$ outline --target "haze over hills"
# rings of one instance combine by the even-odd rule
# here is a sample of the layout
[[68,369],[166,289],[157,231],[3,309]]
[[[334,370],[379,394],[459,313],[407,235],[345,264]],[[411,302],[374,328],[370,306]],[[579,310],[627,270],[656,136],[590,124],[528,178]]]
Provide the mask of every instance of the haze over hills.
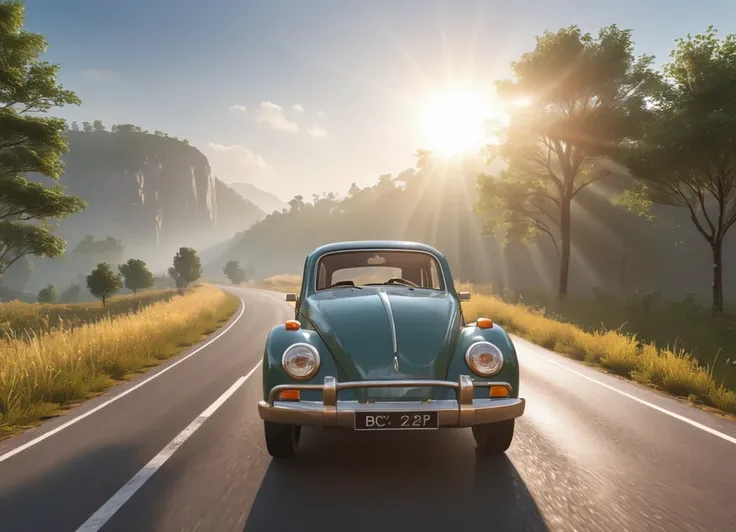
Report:
[[[66,168],[59,182],[69,194],[79,196],[89,204],[85,210],[60,222],[55,232],[67,241],[67,251],[64,257],[57,259],[33,259],[33,271],[24,289],[32,291],[47,283],[63,285],[82,272],[72,250],[88,235],[100,240],[111,237],[121,240],[124,250],[118,260],[131,257],[143,258],[154,271],[165,271],[178,247],[185,246],[203,249],[228,240],[265,216],[265,212],[211,174],[209,160],[198,149],[181,140],[161,134],[151,134],[129,125],[115,127],[116,131],[67,131],[69,151],[63,158]],[[41,176],[28,176],[35,180],[47,182]],[[7,280],[4,287],[12,288]],[[10,279],[14,277],[11,266]]]
[[270,214],[274,211],[280,211],[285,208],[289,207],[287,203],[283,201],[273,194],[260,189],[251,183],[243,182],[227,183],[227,185],[244,198],[254,204],[266,214]]
[[[477,158],[458,158],[449,164],[429,158],[419,162],[418,168],[405,170],[396,176],[382,175],[375,186],[361,189],[354,184],[343,201],[334,194],[321,197],[315,203],[295,202],[286,213],[272,213],[233,240],[230,247],[208,265],[213,272],[228,260],[235,259],[253,267],[256,276],[263,277],[281,273],[301,274],[306,254],[319,245],[341,240],[397,239],[422,241],[436,246],[446,254],[457,279],[493,285],[504,290],[555,290],[558,271],[558,254],[545,236],[530,245],[515,243],[505,247],[502,238],[483,234],[483,221],[473,212],[477,196],[476,180],[479,172],[493,171]],[[597,287],[622,296],[636,292],[659,292],[674,298],[694,294],[705,300],[710,294],[711,257],[709,247],[696,232],[683,210],[672,207],[654,206],[654,223],[630,212],[624,207],[613,205],[610,200],[622,192],[628,178],[620,176],[602,184],[596,183],[579,195],[573,209],[573,246],[570,293],[589,294]],[[724,248],[727,262],[736,260],[736,237],[730,235]],[[725,284],[727,294],[736,295],[733,272],[726,272]]]

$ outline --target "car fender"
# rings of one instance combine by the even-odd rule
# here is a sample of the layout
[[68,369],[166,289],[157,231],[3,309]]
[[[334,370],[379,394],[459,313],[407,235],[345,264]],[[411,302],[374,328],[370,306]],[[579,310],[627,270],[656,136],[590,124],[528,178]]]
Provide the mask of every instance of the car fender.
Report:
[[[267,401],[271,389],[275,386],[283,384],[323,384],[325,376],[338,376],[338,370],[331,353],[317,332],[309,329],[287,330],[284,323],[271,328],[267,339],[263,357],[262,378],[263,398]],[[297,343],[306,343],[316,348],[320,356],[320,367],[313,377],[306,380],[297,380],[290,377],[284,370],[282,364],[283,354],[288,347]],[[321,391],[304,391],[301,399],[308,400],[321,400]]]
[[[462,328],[448,369],[447,380],[454,381],[458,380],[460,375],[469,375],[474,382],[486,381],[507,382],[512,386],[512,392],[510,396],[515,398],[519,396],[519,365],[515,347],[510,337],[502,327],[494,323],[491,328],[483,329],[472,323]],[[465,354],[468,348],[474,343],[480,341],[487,341],[497,346],[501,351],[504,357],[504,363],[502,369],[495,375],[491,377],[482,377],[474,373],[466,363]],[[488,388],[477,388],[475,392],[475,398],[487,397]]]

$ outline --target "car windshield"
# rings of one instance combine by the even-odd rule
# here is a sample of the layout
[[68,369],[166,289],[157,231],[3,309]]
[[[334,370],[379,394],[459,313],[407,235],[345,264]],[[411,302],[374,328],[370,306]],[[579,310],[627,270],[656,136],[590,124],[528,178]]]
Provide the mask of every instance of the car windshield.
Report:
[[328,254],[321,258],[317,265],[317,273],[316,290],[322,290],[339,287],[382,285],[391,285],[440,290],[445,289],[437,259],[429,253],[407,250],[388,251],[360,250]]

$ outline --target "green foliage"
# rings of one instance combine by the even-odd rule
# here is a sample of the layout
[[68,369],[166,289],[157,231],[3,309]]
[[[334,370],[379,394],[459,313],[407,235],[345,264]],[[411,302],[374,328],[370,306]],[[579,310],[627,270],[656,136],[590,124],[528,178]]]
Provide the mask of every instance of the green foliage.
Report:
[[113,272],[109,264],[102,262],[97,265],[96,269],[91,272],[86,278],[87,286],[91,294],[102,300],[103,307],[105,307],[106,299],[112,294],[122,288],[123,284],[121,276]]
[[83,122],[82,127],[82,131],[86,133],[89,133],[94,132],[94,129],[91,123],[89,122]]
[[240,266],[239,261],[235,260],[228,261],[223,269],[223,273],[230,279],[233,284],[239,284],[243,283],[246,279],[246,273],[244,269]]
[[537,38],[535,49],[511,64],[515,79],[497,82],[497,90],[512,106],[509,124],[498,132],[501,143],[488,151],[489,158],[501,157],[508,167],[496,177],[480,176],[478,212],[487,217],[485,228],[490,233],[502,229],[510,240],[528,241],[543,233],[550,237],[556,249],[560,248],[560,268],[559,295],[565,295],[567,290],[571,232],[571,202],[583,188],[614,173],[614,168],[609,161],[620,158],[628,142],[639,135],[648,113],[646,99],[662,89],[659,77],[651,68],[652,58],[648,56],[634,57],[631,32],[612,25],[600,30],[596,38],[574,26],[546,33]]
[[722,246],[726,233],[736,222],[736,109],[736,35],[732,34],[720,40],[712,27],[704,34],[679,39],[671,55],[673,61],[664,67],[668,88],[657,102],[657,112],[646,128],[644,136],[626,160],[633,174],[638,180],[639,194],[622,198],[634,211],[655,203],[678,206],[686,209],[693,225],[711,247],[713,255],[713,310],[723,311],[722,271],[723,267]]
[[95,120],[93,123],[93,130],[96,132],[105,132],[106,130],[103,124],[100,120]]
[[43,36],[23,30],[25,6],[19,1],[2,1],[0,5],[0,118],[0,275],[16,261],[28,254],[55,257],[64,251],[64,241],[52,235],[46,220],[52,218],[60,219],[83,209],[86,205],[81,199],[66,196],[60,186],[49,187],[29,182],[23,176],[27,173],[36,172],[54,179],[58,178],[63,170],[61,156],[67,149],[63,134],[67,123],[61,119],[43,116],[52,107],[81,103],[74,93],[63,88],[56,80],[58,66],[37,59],[46,50],[47,44]]
[[150,288],[154,282],[154,277],[143,260],[130,258],[125,264],[119,266],[119,270],[124,279],[124,287],[136,293],[138,290]]
[[173,267],[169,268],[168,273],[173,278],[176,283],[177,288],[182,288],[199,279],[202,273],[202,266],[198,254],[193,248],[185,247],[181,247],[173,259]]
[[47,286],[39,291],[37,299],[39,303],[53,303],[58,299],[58,295],[55,286],[51,285],[47,285]]

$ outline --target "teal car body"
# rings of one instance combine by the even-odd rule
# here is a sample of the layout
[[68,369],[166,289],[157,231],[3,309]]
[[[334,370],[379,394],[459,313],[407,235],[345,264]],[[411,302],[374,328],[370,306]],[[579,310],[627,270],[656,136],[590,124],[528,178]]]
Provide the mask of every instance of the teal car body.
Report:
[[[275,326],[268,335],[262,366],[263,399],[258,406],[263,421],[291,425],[348,426],[356,409],[379,411],[383,407],[411,410],[439,405],[451,412],[441,412],[438,426],[472,426],[484,421],[510,421],[523,413],[524,400],[519,398],[519,366],[514,345],[507,333],[497,324],[466,323],[460,300],[470,296],[456,291],[447,259],[439,250],[421,243],[392,241],[358,241],[335,243],[316,248],[305,260],[301,289],[295,301],[294,322]],[[320,286],[320,275],[329,256],[333,262],[373,255],[398,258],[406,263],[405,274],[427,285],[431,276],[432,287],[421,286],[404,280],[379,284],[351,285],[352,281]],[[294,379],[284,368],[284,354],[295,344],[310,346],[319,354],[319,368],[306,378]],[[471,370],[466,354],[472,345],[495,345],[503,358],[501,369],[491,376],[478,375]],[[299,391],[299,402],[279,401],[279,392],[286,389]],[[489,398],[489,389],[502,389],[503,397]],[[461,402],[468,408],[464,415],[449,415],[462,407]],[[488,407],[488,413],[480,416],[478,407]],[[333,409],[340,415],[333,419]]]

